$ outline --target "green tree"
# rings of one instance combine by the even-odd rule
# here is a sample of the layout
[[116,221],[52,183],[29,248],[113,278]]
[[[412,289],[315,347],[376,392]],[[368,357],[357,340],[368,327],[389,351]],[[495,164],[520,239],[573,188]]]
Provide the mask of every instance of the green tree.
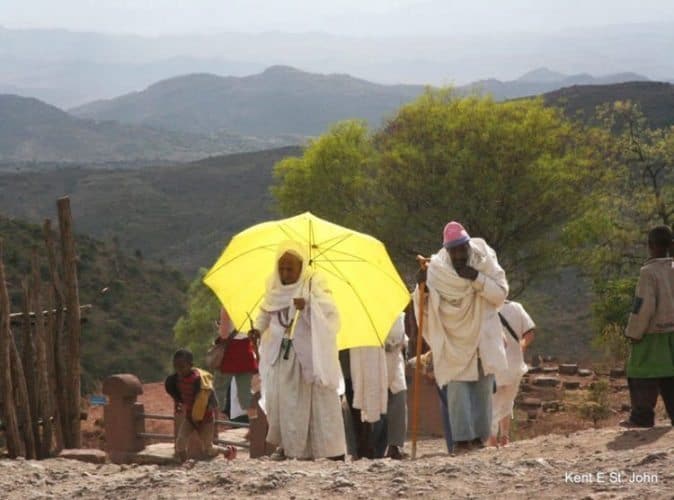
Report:
[[335,221],[373,234],[385,242],[402,270],[411,270],[415,253],[430,253],[440,248],[442,227],[450,219],[461,220],[474,236],[484,237],[497,251],[507,271],[515,293],[524,289],[534,277],[557,266],[562,260],[564,249],[557,238],[564,224],[580,214],[586,202],[583,197],[603,175],[601,155],[589,139],[592,135],[563,117],[558,110],[545,107],[540,99],[497,103],[486,97],[457,97],[451,89],[427,92],[411,104],[404,106],[376,134],[369,134],[362,124],[348,122],[338,125],[308,147],[302,158],[287,160],[276,166],[278,184],[274,192],[282,212],[287,215],[306,209]]
[[316,216],[357,228],[361,225],[359,220],[367,201],[366,192],[376,154],[366,125],[359,121],[346,121],[334,125],[329,132],[309,144],[302,157],[293,157],[284,159],[276,165],[274,171],[277,182],[272,189],[280,212],[288,216],[311,210]]
[[604,183],[595,190],[592,206],[567,229],[568,243],[573,247],[577,265],[592,278],[596,298],[593,309],[597,345],[604,350],[613,351],[622,349],[621,342],[614,338],[616,332],[625,327],[639,268],[647,257],[646,234],[653,225],[671,224],[674,214],[674,128],[659,130],[650,128],[638,106],[630,102],[617,101],[597,108],[597,117],[607,133],[604,137],[604,149],[610,152],[610,174],[604,177]]
[[541,100],[525,100],[497,103],[487,97],[459,98],[450,90],[428,92],[416,101],[402,108],[376,138],[382,159],[376,184],[386,202],[378,204],[387,212],[379,215],[384,224],[384,236],[398,256],[437,249],[440,245],[440,231],[446,220],[455,219],[464,223],[471,234],[485,238],[496,250],[508,274],[514,294],[520,292],[536,277],[560,264],[565,250],[556,237],[564,224],[581,213],[585,201],[581,195],[591,193],[592,185],[601,179],[601,161],[581,128],[564,118],[560,111],[545,107]]
[[187,293],[188,301],[187,312],[179,318],[174,327],[174,340],[176,345],[182,347],[190,349],[194,355],[195,363],[201,364],[210,345],[217,334],[214,323],[219,318],[220,304],[217,298],[210,289],[203,284],[203,278],[208,270],[202,268],[190,285]]

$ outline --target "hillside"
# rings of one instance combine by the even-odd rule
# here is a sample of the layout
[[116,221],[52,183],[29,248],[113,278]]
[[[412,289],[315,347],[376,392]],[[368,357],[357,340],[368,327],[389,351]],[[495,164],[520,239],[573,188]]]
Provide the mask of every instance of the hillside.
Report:
[[211,158],[190,164],[129,170],[104,170],[80,167],[61,167],[21,173],[0,173],[0,213],[36,222],[53,211],[53,200],[65,194],[69,195],[76,210],[78,230],[109,242],[116,235],[121,245],[132,253],[138,248],[146,258],[161,259],[191,275],[200,267],[211,265],[233,233],[255,222],[272,217],[269,187],[272,181],[272,166],[286,156],[299,154],[299,147],[273,150]]
[[626,82],[648,81],[647,77],[633,73],[618,73],[598,77],[585,73],[573,75],[567,75],[552,71],[546,68],[537,68],[512,81],[502,81],[494,79],[482,80],[457,89],[464,93],[477,92],[491,95],[497,100],[502,100],[539,95],[568,87],[581,85],[588,86],[603,86]]
[[[87,119],[108,120],[200,134],[225,131],[252,136],[285,138],[318,135],[336,121],[353,118],[363,119],[376,126],[399,107],[423,92],[423,86],[403,85],[380,85],[344,75],[323,75],[304,72],[290,67],[274,66],[260,74],[244,77],[223,77],[210,74],[192,74],[161,81],[140,92],[136,92],[113,99],[94,102],[71,110],[74,115]],[[484,80],[456,88],[459,93],[467,94],[476,92],[490,95],[499,100],[535,95],[573,85],[596,85],[647,79],[631,72],[597,77],[587,74],[567,75],[540,68],[512,81]]]
[[198,133],[210,133],[223,130],[243,134],[263,137],[296,135],[305,136],[318,135],[336,121],[353,118],[365,119],[375,126],[385,117],[423,91],[423,86],[399,85],[389,86],[376,84],[341,74],[322,75],[304,72],[290,67],[274,66],[259,74],[243,77],[222,77],[210,74],[197,74],[182,76],[159,82],[142,91],[105,101],[96,102],[70,110],[77,117],[100,120],[114,120],[125,123]]
[[[181,273],[168,267],[128,256],[106,243],[78,234],[76,238],[79,261],[80,300],[82,304],[92,304],[93,308],[84,315],[87,319],[82,332],[82,362],[85,390],[91,390],[93,381],[113,373],[133,372],[148,380],[160,380],[169,364],[173,348],[172,327],[183,310],[185,299],[184,292],[186,285]],[[26,276],[30,268],[31,247],[37,246],[41,252],[43,280],[49,279],[41,227],[0,216],[0,237],[4,242],[4,261],[14,311],[20,311],[20,280]],[[84,213],[79,203],[74,203],[76,229],[81,230],[81,220],[77,215]]]
[[630,100],[639,104],[650,125],[655,128],[665,127],[674,125],[674,84],[659,82],[630,82],[610,85],[598,85],[590,86],[582,85],[565,88],[542,95],[547,105],[554,105],[563,108],[567,115],[571,117],[579,117],[584,120],[592,121],[597,105],[620,100]]
[[160,159],[181,161],[199,158],[213,154],[259,149],[270,143],[232,134],[223,133],[205,136],[180,132],[158,130],[147,127],[123,125],[108,121],[98,122],[76,118],[57,108],[32,98],[26,98],[13,95],[0,95],[0,161],[30,161],[83,162],[100,163],[112,161],[145,160],[156,160]]

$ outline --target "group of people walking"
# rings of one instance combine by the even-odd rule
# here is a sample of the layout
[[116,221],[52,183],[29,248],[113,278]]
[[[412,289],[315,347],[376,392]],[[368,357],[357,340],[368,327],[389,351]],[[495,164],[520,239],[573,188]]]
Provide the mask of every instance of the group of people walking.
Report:
[[[346,456],[376,458],[386,456],[396,459],[405,457],[403,450],[407,427],[407,389],[405,371],[406,334],[404,313],[395,321],[383,347],[362,347],[338,352],[337,334],[340,329],[340,315],[325,277],[312,269],[303,246],[290,240],[279,245],[276,257],[277,268],[269,277],[258,317],[247,334],[234,332],[223,312],[220,340],[228,345],[221,367],[226,385],[234,375],[238,386],[239,401],[251,419],[258,416],[249,397],[259,384],[261,395],[260,403],[269,423],[267,442],[277,447],[271,458],[281,460],[286,458],[343,460]],[[522,353],[533,341],[535,325],[521,304],[507,300],[509,289],[507,278],[494,250],[481,238],[472,238],[459,222],[449,222],[443,230],[443,248],[422,263],[411,298],[415,311],[423,311],[423,338],[429,347],[424,362],[431,363],[440,401],[448,452],[462,452],[489,445],[507,445],[514,401],[521,379],[527,369]],[[652,347],[634,348],[629,371],[633,410],[631,420],[634,425],[651,424],[654,398],[660,390],[672,417],[672,382],[674,378],[674,305],[674,265],[667,255],[673,238],[669,235],[652,236],[656,248],[666,244],[664,256],[656,252],[643,271],[627,335]],[[190,411],[182,400],[182,412]],[[191,386],[178,382],[177,388]],[[173,397],[181,403],[181,393]],[[643,367],[656,362],[650,370]]]

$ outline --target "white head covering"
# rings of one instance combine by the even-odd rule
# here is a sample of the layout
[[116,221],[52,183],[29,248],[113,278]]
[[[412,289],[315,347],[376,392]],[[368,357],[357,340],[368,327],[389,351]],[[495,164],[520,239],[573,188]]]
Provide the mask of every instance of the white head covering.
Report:
[[[287,308],[292,302],[293,298],[304,297],[307,293],[306,286],[314,271],[308,265],[309,260],[307,251],[301,243],[291,240],[287,240],[279,243],[275,261],[276,268],[267,280],[265,298],[261,308],[269,313]],[[291,254],[298,258],[302,263],[302,269],[298,280],[292,284],[284,285],[281,281],[278,269],[278,262],[284,254]]]

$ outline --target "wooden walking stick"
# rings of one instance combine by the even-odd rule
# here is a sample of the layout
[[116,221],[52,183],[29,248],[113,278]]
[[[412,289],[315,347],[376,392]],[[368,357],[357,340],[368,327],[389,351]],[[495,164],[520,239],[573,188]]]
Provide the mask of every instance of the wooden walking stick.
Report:
[[[418,326],[416,338],[416,358],[414,378],[412,423],[412,445],[411,458],[416,460],[419,407],[419,398],[421,371],[421,359],[423,340],[424,314],[425,303],[426,283],[423,281],[418,284],[419,303],[417,315],[417,320]],[[428,259],[421,256],[417,256],[417,260],[420,266],[420,269],[425,270],[428,266]]]

